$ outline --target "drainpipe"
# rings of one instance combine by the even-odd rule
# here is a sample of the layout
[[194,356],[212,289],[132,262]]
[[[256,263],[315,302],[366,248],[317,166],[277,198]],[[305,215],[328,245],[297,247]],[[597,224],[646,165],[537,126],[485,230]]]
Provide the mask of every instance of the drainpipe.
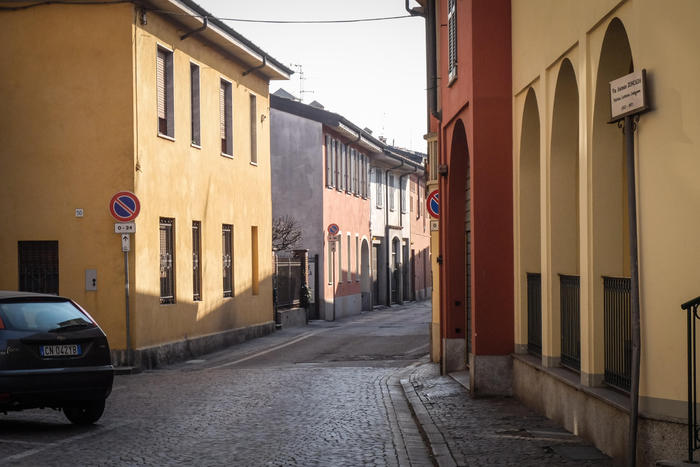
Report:
[[207,29],[208,25],[208,17],[204,15],[203,20],[203,25],[199,28],[191,31],[181,36],[181,40],[183,40],[195,34],[203,31]]
[[406,10],[411,16],[415,16],[426,17],[426,14],[423,7],[421,7],[409,8],[409,0],[405,0],[405,8]]
[[249,69],[242,73],[242,76],[245,76],[256,70],[263,68],[266,66],[266,55],[263,55],[263,60],[261,64],[261,65],[256,66]]

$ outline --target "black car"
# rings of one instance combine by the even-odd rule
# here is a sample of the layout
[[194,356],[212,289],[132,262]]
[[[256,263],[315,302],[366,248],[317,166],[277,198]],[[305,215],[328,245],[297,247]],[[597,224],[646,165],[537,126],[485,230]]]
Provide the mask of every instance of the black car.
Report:
[[106,336],[91,316],[71,299],[50,295],[21,292],[0,291],[0,413],[35,408],[51,408],[62,411],[72,423],[81,425],[92,424],[100,418],[104,410],[106,399],[111,392],[114,372]]

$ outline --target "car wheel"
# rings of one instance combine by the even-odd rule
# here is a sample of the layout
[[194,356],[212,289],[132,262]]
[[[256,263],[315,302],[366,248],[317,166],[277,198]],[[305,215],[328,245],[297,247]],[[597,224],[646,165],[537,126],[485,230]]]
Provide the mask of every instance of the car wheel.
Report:
[[89,425],[95,423],[103,414],[105,406],[105,400],[100,400],[98,401],[87,401],[74,406],[68,406],[63,408],[64,416],[72,423],[78,425]]

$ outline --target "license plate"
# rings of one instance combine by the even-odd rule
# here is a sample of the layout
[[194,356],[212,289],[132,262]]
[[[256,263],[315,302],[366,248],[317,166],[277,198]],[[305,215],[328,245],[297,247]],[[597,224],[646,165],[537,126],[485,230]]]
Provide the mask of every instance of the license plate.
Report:
[[40,352],[42,357],[54,357],[73,356],[77,356],[81,355],[81,346],[78,344],[64,344],[62,345],[46,345],[40,347]]

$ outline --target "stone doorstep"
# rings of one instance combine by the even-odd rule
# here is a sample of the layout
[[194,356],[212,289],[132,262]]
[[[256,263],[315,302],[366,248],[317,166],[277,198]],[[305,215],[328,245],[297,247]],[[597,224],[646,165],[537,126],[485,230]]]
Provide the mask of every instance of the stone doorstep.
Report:
[[154,346],[135,349],[131,351],[132,356],[130,365],[126,350],[120,349],[111,351],[112,362],[115,366],[115,375],[127,375],[140,373],[141,371],[188,360],[198,356],[214,352],[235,345],[239,344],[251,339],[264,336],[272,333],[275,327],[274,322],[270,322],[238,328],[182,340],[170,342]]

